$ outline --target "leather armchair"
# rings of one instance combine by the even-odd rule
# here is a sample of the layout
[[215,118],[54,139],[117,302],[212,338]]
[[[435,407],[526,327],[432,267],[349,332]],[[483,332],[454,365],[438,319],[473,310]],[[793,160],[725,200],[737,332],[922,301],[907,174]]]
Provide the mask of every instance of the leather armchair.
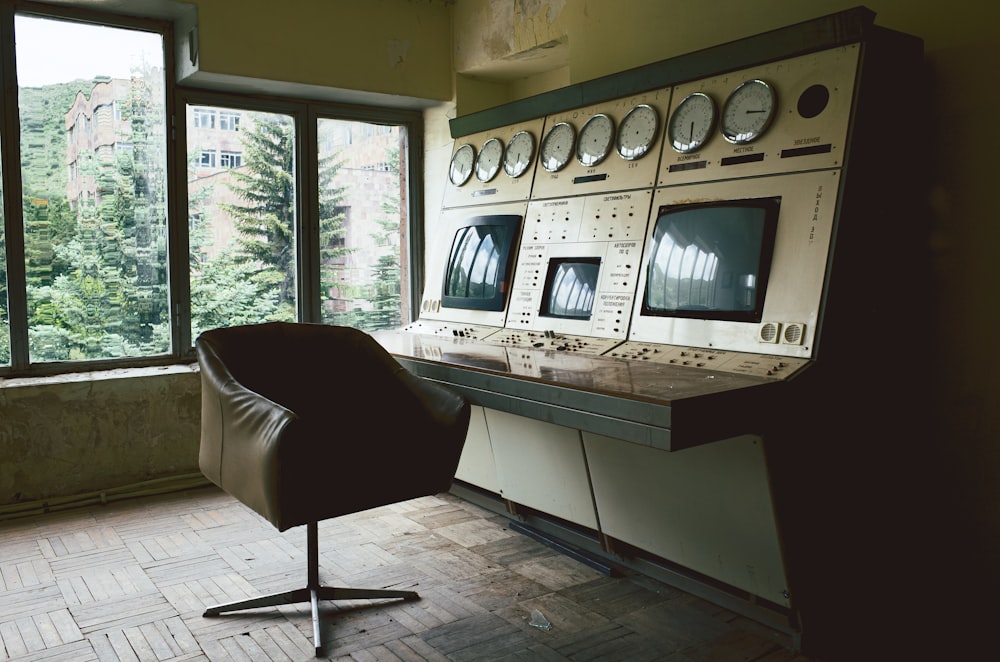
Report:
[[464,398],[445,387],[410,374],[368,334],[352,328],[325,325],[275,322],[210,330],[201,334],[196,341],[202,384],[200,467],[206,477],[282,531],[303,524],[308,526],[308,575],[306,588],[209,608],[204,615],[283,604],[312,601],[315,649],[321,651],[317,601],[321,599],[418,598],[415,592],[321,587],[318,580],[317,521],[448,490],[457,468],[469,423],[470,407]]

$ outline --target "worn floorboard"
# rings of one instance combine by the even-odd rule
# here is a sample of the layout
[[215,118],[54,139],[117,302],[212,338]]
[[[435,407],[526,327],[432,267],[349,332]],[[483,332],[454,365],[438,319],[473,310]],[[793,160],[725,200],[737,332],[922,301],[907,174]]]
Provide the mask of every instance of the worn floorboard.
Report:
[[[419,591],[419,601],[321,602],[324,658],[347,662],[444,661],[526,661],[809,662],[788,649],[786,637],[724,609],[646,577],[609,577],[507,527],[506,519],[450,494],[441,494],[320,523],[320,580],[328,586],[388,587]],[[315,655],[308,604],[207,617],[201,615],[209,605],[302,587],[306,581],[304,529],[293,529],[282,534],[220,490],[204,488],[0,523],[0,661],[248,661],[309,660]],[[552,624],[547,631],[529,624],[536,609]]]

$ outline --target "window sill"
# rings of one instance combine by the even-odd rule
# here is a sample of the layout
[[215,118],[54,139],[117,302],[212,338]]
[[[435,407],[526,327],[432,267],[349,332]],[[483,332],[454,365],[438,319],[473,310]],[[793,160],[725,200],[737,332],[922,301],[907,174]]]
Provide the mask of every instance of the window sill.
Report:
[[122,368],[57,374],[53,375],[25,377],[0,377],[0,388],[11,388],[41,386],[101,381],[110,380],[144,378],[198,372],[198,363],[186,363],[160,366]]

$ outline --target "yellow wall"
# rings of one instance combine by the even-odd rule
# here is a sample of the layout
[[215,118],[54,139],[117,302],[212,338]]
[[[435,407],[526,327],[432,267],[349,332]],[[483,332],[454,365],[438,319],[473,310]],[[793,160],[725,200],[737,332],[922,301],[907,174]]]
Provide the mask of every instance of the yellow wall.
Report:
[[439,0],[292,0],[280,3],[269,0],[196,0],[200,77],[242,77],[442,101],[452,98],[451,55],[451,18],[446,2]]

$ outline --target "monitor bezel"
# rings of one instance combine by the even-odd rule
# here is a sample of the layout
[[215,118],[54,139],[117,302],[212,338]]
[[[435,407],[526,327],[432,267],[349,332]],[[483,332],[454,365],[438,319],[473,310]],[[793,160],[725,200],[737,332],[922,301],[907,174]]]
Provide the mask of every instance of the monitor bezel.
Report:
[[[719,200],[661,205],[658,209],[649,234],[650,245],[647,253],[640,309],[640,315],[657,318],[670,318],[757,323],[763,320],[765,302],[770,275],[781,205],[781,196]],[[730,208],[739,209],[752,208],[764,210],[764,226],[762,231],[760,253],[758,257],[757,294],[754,309],[745,311],[693,309],[654,309],[649,306],[649,290],[648,286],[651,270],[649,262],[653,257],[655,246],[653,239],[660,223],[666,216],[685,211],[711,208],[721,209]]]
[[567,256],[563,257],[551,257],[548,262],[545,278],[543,282],[542,296],[537,313],[538,317],[589,322],[593,316],[593,304],[588,315],[584,317],[573,315],[563,315],[546,312],[551,301],[553,280],[559,265],[579,263],[592,264],[598,266],[597,278],[594,285],[595,304],[600,282],[600,268],[603,260],[598,256]]
[[[519,243],[521,226],[524,216],[512,214],[488,214],[473,216],[465,219],[454,231],[447,255],[441,282],[441,307],[446,308],[470,310],[501,311],[505,310],[510,290],[510,281],[516,254],[515,248]],[[450,276],[455,243],[460,234],[472,226],[505,226],[508,239],[499,252],[497,286],[495,294],[489,298],[476,298],[448,295],[448,281]]]

